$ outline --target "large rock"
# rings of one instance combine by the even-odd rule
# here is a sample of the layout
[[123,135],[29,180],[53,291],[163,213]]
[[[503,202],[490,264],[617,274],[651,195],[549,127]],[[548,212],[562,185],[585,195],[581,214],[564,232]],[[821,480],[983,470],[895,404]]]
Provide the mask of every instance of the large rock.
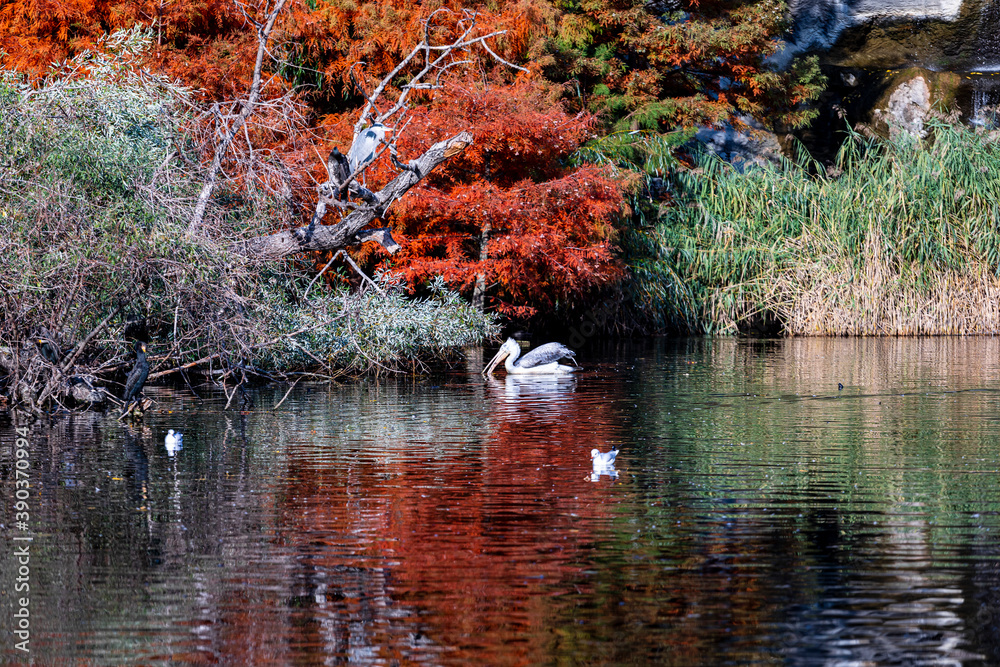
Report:
[[923,138],[926,134],[924,123],[931,108],[930,89],[925,77],[919,75],[900,84],[890,93],[885,110],[879,109],[875,110],[887,124],[890,136],[894,136],[902,132],[906,132],[917,137]]
[[727,124],[720,129],[702,128],[695,134],[695,139],[711,152],[742,170],[748,167],[780,162],[782,149],[777,136],[749,117],[740,119],[747,125],[747,130],[738,130]]
[[944,72],[933,72],[916,67],[888,76],[885,80],[885,90],[872,111],[871,122],[876,131],[894,138],[902,132],[921,138],[925,137],[927,132],[926,123],[931,110],[947,111],[955,106],[956,94],[962,82],[960,75]]

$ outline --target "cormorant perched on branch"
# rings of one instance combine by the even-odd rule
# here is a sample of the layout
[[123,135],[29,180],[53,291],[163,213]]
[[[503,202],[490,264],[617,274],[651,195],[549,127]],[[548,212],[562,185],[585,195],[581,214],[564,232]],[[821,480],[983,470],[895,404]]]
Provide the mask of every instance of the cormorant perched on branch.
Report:
[[126,318],[123,335],[125,339],[148,341],[149,339],[147,327],[146,318],[138,314],[129,314]]
[[46,360],[53,364],[57,364],[61,357],[61,352],[57,344],[46,338],[40,337],[36,339],[36,343],[39,347],[42,355]]
[[[334,147],[328,158],[327,168],[331,178],[338,187],[342,187],[346,182],[352,171],[347,157],[342,154],[337,147]],[[341,190],[336,193],[336,198],[340,200],[345,200],[348,196],[346,190]]]
[[126,411],[132,402],[136,400],[141,392],[149,373],[149,364],[146,358],[146,343],[137,340],[135,343],[136,361],[126,380],[123,396]]

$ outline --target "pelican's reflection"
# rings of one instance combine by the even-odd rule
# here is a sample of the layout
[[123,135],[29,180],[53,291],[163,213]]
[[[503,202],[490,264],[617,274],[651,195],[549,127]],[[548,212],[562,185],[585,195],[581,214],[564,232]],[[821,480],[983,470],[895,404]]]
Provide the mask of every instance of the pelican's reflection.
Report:
[[574,395],[577,385],[576,375],[549,375],[527,376],[507,375],[502,381],[492,378],[488,379],[488,394],[493,404],[492,412],[502,416],[508,421],[518,421],[528,418],[535,421],[556,421],[561,422],[569,418]]

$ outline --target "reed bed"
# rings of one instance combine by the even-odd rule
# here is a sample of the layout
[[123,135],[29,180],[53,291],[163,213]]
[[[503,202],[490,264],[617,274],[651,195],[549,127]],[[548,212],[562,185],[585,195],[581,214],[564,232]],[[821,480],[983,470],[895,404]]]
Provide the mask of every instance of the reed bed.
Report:
[[921,141],[905,135],[888,141],[851,132],[834,165],[826,170],[807,158],[741,173],[715,157],[706,157],[696,169],[677,174],[678,203],[663,210],[657,224],[642,236],[648,260],[635,263],[633,272],[646,308],[660,312],[660,326],[710,333],[734,334],[762,317],[777,321],[786,335],[861,335],[992,334],[1000,331],[1000,147],[996,136],[939,119],[932,122],[929,138]]

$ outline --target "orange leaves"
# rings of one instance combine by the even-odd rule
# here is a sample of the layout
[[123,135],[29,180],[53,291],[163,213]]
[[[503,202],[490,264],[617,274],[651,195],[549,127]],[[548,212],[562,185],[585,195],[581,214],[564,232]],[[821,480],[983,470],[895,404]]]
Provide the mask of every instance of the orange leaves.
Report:
[[415,152],[463,127],[474,134],[474,143],[391,209],[391,218],[403,249],[391,262],[415,288],[439,274],[454,288],[470,296],[478,279],[486,285],[485,303],[508,317],[524,319],[540,312],[551,315],[622,275],[622,269],[614,253],[616,222],[625,209],[623,191],[626,185],[607,169],[591,165],[569,169],[564,160],[589,136],[593,118],[586,114],[568,115],[554,98],[552,87],[525,77],[508,86],[495,86],[485,90],[454,82],[429,106],[415,111],[400,148]]
[[536,235],[555,234],[574,244],[610,241],[614,235],[611,226],[590,223],[608,222],[622,210],[621,185],[610,177],[606,170],[593,165],[586,165],[555,179],[538,183],[527,179],[506,188],[482,180],[445,189],[424,188],[420,195],[400,201],[394,210],[397,217],[408,222],[413,219],[408,231],[418,231],[432,235],[445,228],[476,234],[485,225],[519,235]]
[[[296,42],[301,48],[300,56],[322,72],[328,85],[318,93],[332,103],[334,94],[358,95],[357,84],[367,89],[392,70],[424,35],[424,22],[430,18],[427,30],[435,44],[457,39],[469,23],[457,23],[466,10],[476,10],[476,27],[473,37],[506,30],[491,42],[493,48],[502,58],[522,63],[532,52],[540,51],[540,35],[551,8],[545,0],[524,0],[499,5],[448,0],[426,3],[419,0],[383,0],[363,2],[337,2],[333,0],[315,0],[317,7],[309,16],[309,22],[300,22]],[[462,53],[474,65],[489,70],[495,63],[481,48]]]
[[817,73],[798,79],[785,73],[776,77],[765,61],[781,47],[779,39],[785,28],[784,4],[776,0],[680,0],[676,3],[653,3],[642,0],[589,0],[585,3],[562,3],[564,14],[557,43],[561,49],[562,78],[577,81],[591,110],[614,123],[619,130],[644,129],[661,131],[681,126],[711,125],[732,120],[750,109],[761,122],[779,124],[791,119],[800,124],[809,114],[794,108],[797,99],[815,99],[822,85]]
[[64,60],[85,49],[93,49],[102,35],[138,25],[153,26],[155,45],[151,57],[160,70],[180,78],[184,83],[201,88],[212,97],[232,96],[246,87],[257,39],[232,0],[10,0],[0,5],[0,50],[9,53],[7,64],[35,76],[43,74],[52,62]]
[[447,174],[438,178],[463,179],[469,171],[478,171],[487,181],[509,186],[531,174],[536,180],[555,175],[561,171],[559,160],[569,155],[589,136],[595,120],[588,114],[572,116],[564,112],[558,102],[559,89],[532,77],[520,77],[514,84],[506,85],[497,82],[485,90],[480,83],[468,80],[451,81],[432,104],[415,110],[400,146],[402,153],[417,153],[430,144],[464,129],[472,131],[474,142],[450,163]]
[[51,62],[64,60],[74,49],[91,47],[106,30],[102,27],[108,19],[108,3],[88,0],[21,0],[0,3],[0,52],[7,52],[5,63],[19,70],[34,74],[41,74]]

